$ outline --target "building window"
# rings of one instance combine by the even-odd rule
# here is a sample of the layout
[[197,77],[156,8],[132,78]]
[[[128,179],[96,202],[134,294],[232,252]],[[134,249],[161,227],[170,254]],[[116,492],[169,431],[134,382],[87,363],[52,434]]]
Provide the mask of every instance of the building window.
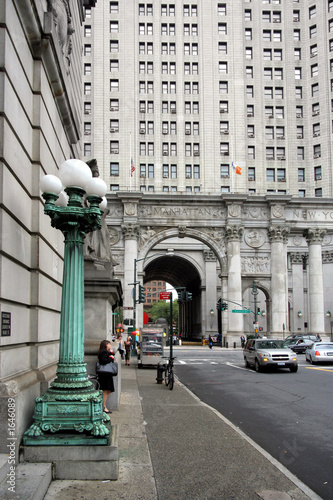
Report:
[[322,173],[321,166],[319,166],[314,168],[314,179],[317,181],[322,179]]
[[248,170],[248,181],[255,181],[255,168],[253,167],[249,167]]
[[275,169],[269,168],[267,169],[266,170],[266,178],[267,182],[275,182]]
[[303,168],[298,168],[298,182],[305,182],[305,169]]
[[110,33],[118,33],[119,31],[119,26],[118,21],[110,21]]
[[110,165],[110,176],[119,176],[119,163],[115,162],[111,162]]
[[315,197],[322,197],[322,188],[316,188],[315,191]]
[[221,178],[229,178],[229,164],[221,164]]

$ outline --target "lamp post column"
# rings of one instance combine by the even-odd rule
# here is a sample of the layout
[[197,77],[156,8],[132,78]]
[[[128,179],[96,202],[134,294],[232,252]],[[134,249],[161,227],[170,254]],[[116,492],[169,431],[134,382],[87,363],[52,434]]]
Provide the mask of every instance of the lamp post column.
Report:
[[[136,281],[136,265],[138,241],[139,234],[140,228],[137,224],[122,224],[122,230],[124,238],[125,255],[124,266],[124,282],[126,285],[132,282],[134,273],[134,279],[133,283]],[[134,300],[133,293],[137,294],[134,283],[133,285],[135,292],[129,287],[127,286],[124,287],[124,304],[126,307],[130,307],[134,304],[135,309],[136,307]],[[124,317],[132,318],[132,311],[124,310]]]
[[[50,384],[50,388],[40,397],[35,399],[35,411],[33,417],[34,422],[25,433],[23,440],[25,445],[58,445],[109,444],[110,431],[106,424],[110,420],[109,416],[103,413],[102,392],[96,389],[87,377],[86,365],[84,361],[84,269],[83,246],[85,234],[101,227],[101,210],[99,206],[103,199],[98,195],[89,195],[89,191],[75,185],[80,176],[74,177],[77,172],[84,174],[85,168],[91,173],[88,166],[79,160],[69,160],[63,164],[63,177],[67,180],[67,171],[72,172],[73,184],[64,189],[69,202],[64,206],[55,206],[58,194],[45,189],[42,196],[45,200],[44,213],[50,217],[52,226],[62,231],[65,237],[63,280],[60,325],[59,360],[56,379]],[[83,206],[83,197],[86,193],[88,206]],[[75,432],[68,440],[68,431]],[[49,178],[43,184],[49,185]],[[91,440],[91,434],[95,439]]]

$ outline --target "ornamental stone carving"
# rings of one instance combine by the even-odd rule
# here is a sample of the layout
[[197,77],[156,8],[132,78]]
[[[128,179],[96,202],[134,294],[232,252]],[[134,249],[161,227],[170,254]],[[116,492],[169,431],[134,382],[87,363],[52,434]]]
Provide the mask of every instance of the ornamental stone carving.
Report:
[[140,248],[156,234],[156,232],[152,227],[148,226],[147,227],[146,229],[142,228],[141,227],[140,236],[140,241],[139,239]]
[[258,248],[262,246],[265,242],[265,235],[263,231],[261,230],[253,229],[249,229],[247,230],[246,230],[244,235],[244,239],[247,245],[253,248]]
[[270,259],[267,257],[254,257],[248,256],[250,257],[242,257],[242,272],[246,273],[257,274],[269,274],[270,272]]
[[291,264],[299,264],[303,265],[305,255],[301,253],[297,252],[293,252],[289,254],[290,256],[290,260]]
[[322,262],[325,263],[332,263],[333,261],[333,252],[328,251],[324,251],[322,254]]
[[125,240],[128,239],[138,239],[140,235],[140,227],[139,225],[131,224],[122,224],[121,226],[123,235]]
[[326,229],[322,228],[310,228],[305,232],[305,236],[307,241],[309,245],[314,244],[322,244],[323,238],[324,237],[326,233]]
[[232,204],[228,206],[228,215],[232,217],[240,217],[241,213],[241,206],[238,204],[232,203]]
[[204,261],[207,262],[216,262],[216,256],[212,250],[204,250],[203,255],[204,253]]
[[179,226],[178,229],[178,237],[181,238],[185,238],[186,234],[186,226]]
[[287,243],[290,230],[288,227],[280,226],[270,226],[269,229],[269,235],[271,243],[274,242],[279,242]]
[[118,231],[116,229],[112,228],[109,227],[108,230],[109,231],[110,245],[111,246],[115,245],[119,241],[120,237],[120,235]]
[[71,22],[71,18],[69,2],[68,0],[47,0],[47,11],[52,14],[54,29],[57,35],[60,48],[63,55],[65,61],[69,68],[70,64],[70,59],[72,51],[72,42],[71,37],[75,31],[72,26]]
[[272,217],[277,218],[283,218],[284,216],[284,206],[279,204],[275,205],[274,204],[271,208],[271,213]]
[[225,231],[226,229],[226,236],[227,242],[236,241],[240,241],[242,237],[243,233],[243,228],[242,226],[232,225],[228,225],[230,226],[226,226]]
[[129,216],[133,216],[136,215],[136,209],[137,207],[135,203],[130,202],[126,202],[125,204],[124,202],[124,211],[125,215]]
[[224,240],[225,234],[224,229],[212,228],[200,228],[201,232],[205,233],[213,240],[217,243],[220,248],[224,248],[225,244],[224,245]]

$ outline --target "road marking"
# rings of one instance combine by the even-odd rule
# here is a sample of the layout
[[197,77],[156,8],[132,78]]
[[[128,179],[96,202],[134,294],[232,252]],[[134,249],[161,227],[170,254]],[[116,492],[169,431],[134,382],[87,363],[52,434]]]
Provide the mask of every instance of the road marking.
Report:
[[218,365],[219,363],[212,361],[210,364],[214,365]]
[[333,368],[331,369],[327,369],[315,367],[305,367],[308,369],[320,371],[325,371],[333,373],[331,372],[333,372]]
[[247,368],[241,367],[233,364],[229,362],[226,362],[225,364],[232,367],[242,370],[246,371],[250,373],[257,373],[253,371],[252,371]]
[[178,363],[183,364],[188,364],[186,362],[182,360],[178,360]]

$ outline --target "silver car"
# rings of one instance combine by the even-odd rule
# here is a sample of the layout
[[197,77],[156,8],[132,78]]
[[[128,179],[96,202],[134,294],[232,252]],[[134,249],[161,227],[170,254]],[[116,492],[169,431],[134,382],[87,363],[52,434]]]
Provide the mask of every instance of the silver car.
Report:
[[244,360],[247,367],[254,366],[257,372],[260,371],[265,367],[289,368],[291,372],[297,372],[298,368],[297,355],[285,345],[283,340],[275,339],[250,339],[247,343],[243,351]]
[[333,362],[333,342],[325,342],[323,341],[319,343],[314,343],[311,347],[306,350],[306,360],[313,364],[320,362]]

